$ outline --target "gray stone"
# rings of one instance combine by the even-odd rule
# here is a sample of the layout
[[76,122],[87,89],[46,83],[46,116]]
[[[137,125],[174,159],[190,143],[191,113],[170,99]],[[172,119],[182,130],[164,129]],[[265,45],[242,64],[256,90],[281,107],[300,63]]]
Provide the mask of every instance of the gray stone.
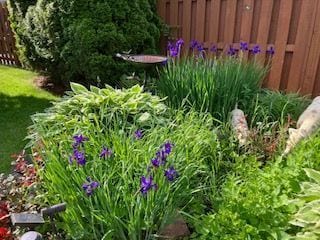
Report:
[[179,217],[173,223],[169,224],[163,228],[160,232],[161,239],[178,239],[189,236],[190,235],[190,231],[186,223],[183,218]]
[[37,232],[33,231],[30,231],[26,233],[19,239],[22,240],[41,240],[43,239],[41,234]]

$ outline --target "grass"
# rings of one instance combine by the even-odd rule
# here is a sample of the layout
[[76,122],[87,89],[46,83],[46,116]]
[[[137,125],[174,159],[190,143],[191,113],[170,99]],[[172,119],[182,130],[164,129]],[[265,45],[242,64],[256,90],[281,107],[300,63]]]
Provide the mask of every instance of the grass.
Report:
[[24,140],[27,134],[27,128],[31,123],[30,115],[42,111],[50,105],[50,101],[55,99],[55,96],[45,91],[40,89],[33,85],[33,79],[37,76],[35,73],[28,71],[4,66],[0,66],[0,172],[9,172],[10,170],[11,155],[22,151],[26,143]]

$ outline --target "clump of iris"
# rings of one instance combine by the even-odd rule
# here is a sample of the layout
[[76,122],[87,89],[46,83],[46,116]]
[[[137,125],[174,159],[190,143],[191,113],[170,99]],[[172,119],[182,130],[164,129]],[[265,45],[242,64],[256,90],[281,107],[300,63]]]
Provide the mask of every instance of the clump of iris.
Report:
[[[148,167],[148,172],[150,172],[152,167],[155,171],[159,171],[160,166],[165,166],[167,162],[167,159],[171,152],[174,145],[169,141],[166,141],[160,148],[156,153],[154,158],[151,159],[151,166]],[[154,190],[158,188],[157,184],[153,182],[153,178],[151,174],[150,176],[146,177],[147,176],[142,176],[140,180],[140,192],[144,195],[146,195],[150,190],[154,189]],[[178,174],[176,170],[175,170],[173,166],[169,166],[171,167],[165,170],[164,171],[164,175],[167,179],[169,182],[173,182],[178,176]]]
[[[241,41],[239,45],[239,49],[235,48],[231,45],[229,45],[229,47],[227,50],[227,55],[230,56],[235,56],[239,50],[243,52],[249,51],[250,52],[254,55],[261,53],[261,49],[259,45],[257,44],[253,46],[254,47],[250,49],[249,47],[249,43]],[[194,52],[195,50],[199,52],[199,56],[201,56],[203,57],[206,51],[205,50],[202,44],[196,40],[191,40],[189,46],[190,50]],[[218,51],[218,49],[217,45],[214,44],[210,47],[209,51],[213,53],[217,53]],[[273,46],[270,46],[269,49],[266,50],[266,53],[272,56],[275,52],[275,50]]]
[[88,139],[88,138],[81,134],[77,135],[74,135],[73,137],[73,141],[74,139],[72,146],[73,150],[73,154],[69,157],[69,163],[71,164],[75,161],[78,165],[83,166],[86,164],[86,159],[84,149],[84,142],[89,140]]

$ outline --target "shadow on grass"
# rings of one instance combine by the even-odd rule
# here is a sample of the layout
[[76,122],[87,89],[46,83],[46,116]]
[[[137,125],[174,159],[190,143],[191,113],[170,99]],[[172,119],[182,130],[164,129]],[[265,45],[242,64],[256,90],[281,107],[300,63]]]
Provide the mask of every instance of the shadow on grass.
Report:
[[45,108],[50,107],[50,100],[43,98],[39,98],[32,96],[10,96],[0,93],[0,172],[10,172],[10,162],[13,160],[10,156],[15,153],[18,153],[22,151],[26,143],[24,139],[27,135],[27,127],[31,125],[31,120],[30,116],[37,112],[43,112]]

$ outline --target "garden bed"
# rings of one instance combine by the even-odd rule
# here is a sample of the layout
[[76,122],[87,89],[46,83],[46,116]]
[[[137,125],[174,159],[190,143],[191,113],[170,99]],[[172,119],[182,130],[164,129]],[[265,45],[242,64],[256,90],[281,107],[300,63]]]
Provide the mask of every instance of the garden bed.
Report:
[[[318,239],[318,226],[313,223],[318,220],[317,206],[320,163],[318,150],[320,142],[319,130],[310,135],[301,135],[304,140],[290,141],[289,129],[304,121],[298,118],[311,101],[296,94],[287,94],[261,89],[260,84],[269,69],[258,64],[255,57],[260,51],[257,45],[250,52],[253,56],[247,60],[242,55],[249,50],[243,42],[240,49],[230,48],[226,56],[212,48],[213,58],[206,58],[201,44],[194,42],[192,46],[192,58],[183,58],[180,53],[183,44],[181,40],[169,45],[170,58],[166,67],[160,73],[160,78],[154,90],[159,96],[147,92],[140,86],[119,90],[111,87],[99,88],[92,86],[88,89],[80,84],[72,83],[70,92],[43,113],[32,115],[33,124],[30,128],[29,145],[34,151],[36,175],[31,178],[42,186],[37,189],[37,197],[28,201],[38,207],[66,202],[67,210],[58,217],[58,229],[65,234],[64,239],[160,239],[173,232],[178,235],[178,228],[186,230],[180,235],[188,239],[224,239],[228,240],[259,239]],[[284,150],[288,144],[292,147],[285,155]],[[270,55],[275,53],[268,49]],[[26,186],[27,191],[33,188]]]

